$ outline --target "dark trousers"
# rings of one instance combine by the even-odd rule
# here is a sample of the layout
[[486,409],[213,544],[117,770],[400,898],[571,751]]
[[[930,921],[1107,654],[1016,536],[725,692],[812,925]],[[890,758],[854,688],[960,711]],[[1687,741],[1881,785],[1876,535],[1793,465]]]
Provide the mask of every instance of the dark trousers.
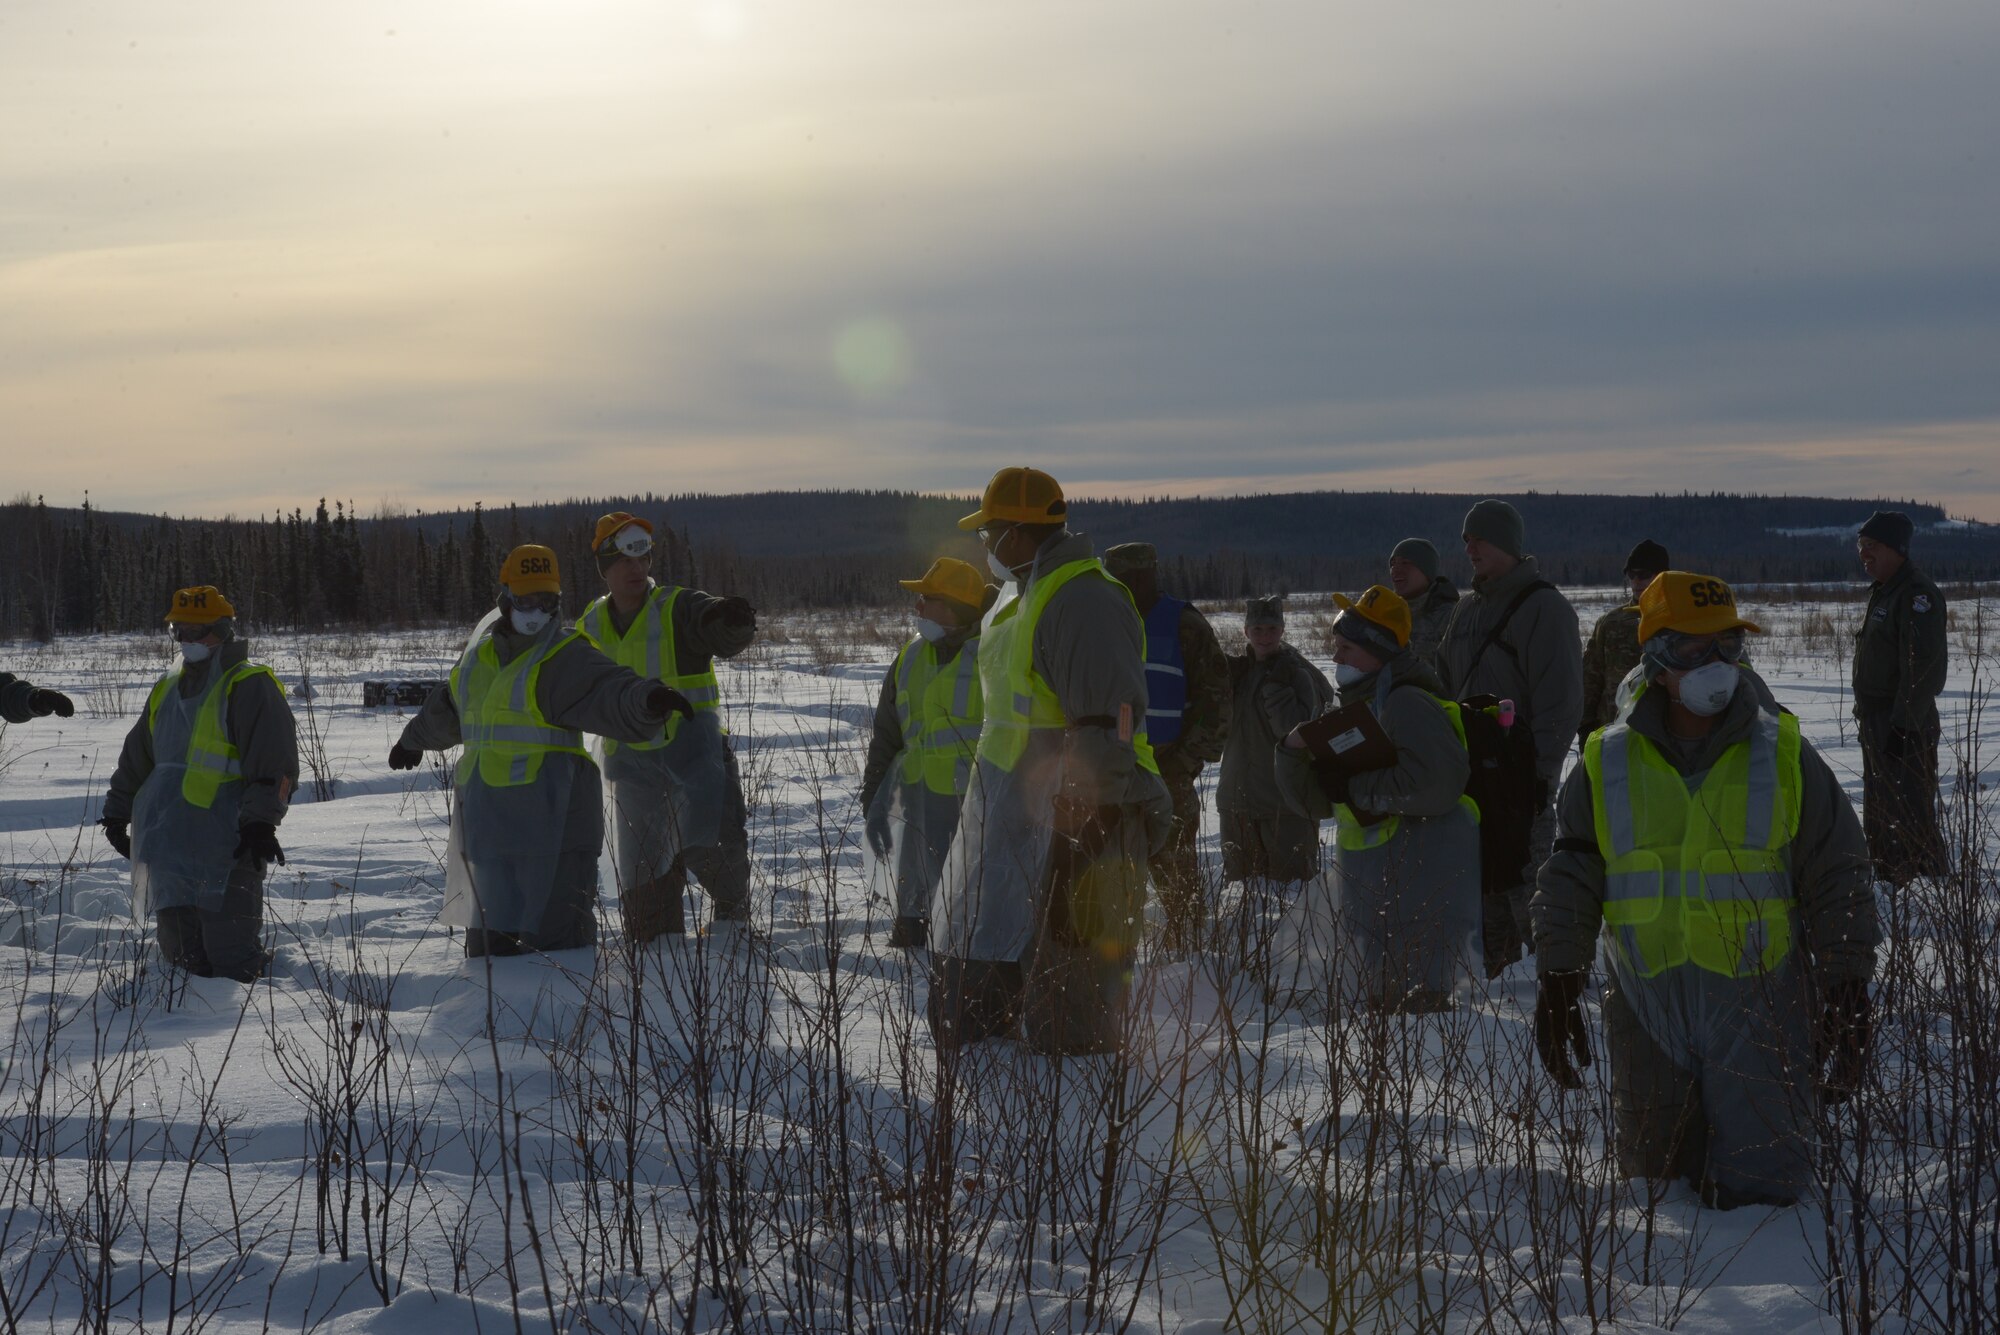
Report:
[[512,956],[588,947],[596,942],[596,853],[589,851],[565,851],[561,856],[550,901],[536,930],[509,932],[479,928],[466,929],[465,954],[467,958]]
[[1207,915],[1197,852],[1201,812],[1197,783],[1198,773],[1183,776],[1177,774],[1166,782],[1175,818],[1174,830],[1165,847],[1149,861],[1152,880],[1165,920],[1160,942],[1164,949],[1178,951],[1191,949],[1198,945]]
[[1859,720],[1863,767],[1863,831],[1878,874],[1900,888],[1918,875],[1944,875],[1949,868],[1937,814],[1939,729],[1935,726],[1922,731],[1907,731],[1891,728],[1887,714]]
[[199,977],[223,977],[246,983],[262,976],[271,958],[262,941],[262,920],[264,867],[248,855],[236,861],[226,885],[220,910],[186,907],[160,909],[156,915],[156,937],[164,960]]
[[687,849],[680,860],[685,869],[672,893],[677,897],[686,884],[686,873],[692,873],[712,899],[714,919],[725,921],[748,921],[750,866],[748,849],[747,808],[738,762],[732,750],[727,753],[725,805],[720,822],[718,841],[715,845]]
[[1291,812],[1260,814],[1237,810],[1220,812],[1225,880],[1234,882],[1257,878],[1288,882],[1307,881],[1319,873],[1319,822]]

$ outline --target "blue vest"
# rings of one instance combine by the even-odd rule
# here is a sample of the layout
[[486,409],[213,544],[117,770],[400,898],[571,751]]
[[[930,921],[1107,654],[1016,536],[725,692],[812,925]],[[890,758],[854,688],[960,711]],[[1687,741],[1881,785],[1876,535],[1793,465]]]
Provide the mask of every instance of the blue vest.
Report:
[[1145,619],[1146,651],[1146,677],[1148,692],[1146,727],[1151,744],[1157,747],[1175,742],[1181,734],[1184,710],[1188,699],[1184,660],[1178,629],[1185,602],[1161,595]]

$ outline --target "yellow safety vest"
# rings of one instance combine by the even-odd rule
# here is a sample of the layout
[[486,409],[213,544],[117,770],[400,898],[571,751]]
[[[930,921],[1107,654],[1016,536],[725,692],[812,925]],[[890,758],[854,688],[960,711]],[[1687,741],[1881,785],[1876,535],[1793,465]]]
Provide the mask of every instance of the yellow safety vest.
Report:
[[[244,661],[217,674],[205,691],[196,711],[182,782],[182,797],[193,806],[206,810],[212,807],[224,783],[240,782],[242,774],[240,751],[228,738],[222,715],[223,705],[238,685],[252,676],[265,675],[278,685],[275,673],[267,666]],[[159,680],[148,697],[148,731],[156,730],[158,710],[168,691],[176,690],[182,673],[177,670]]]
[[[1371,825],[1363,824],[1348,804],[1336,804],[1337,841],[1339,848],[1355,851],[1377,848],[1390,842],[1399,831],[1401,816],[1392,814]],[[1424,692],[1446,712],[1463,750],[1468,747],[1460,703]],[[1476,826],[1482,817],[1478,805],[1470,796],[1461,794],[1459,804]],[[1422,689],[1412,686],[1406,689]]]
[[924,784],[932,793],[962,796],[967,790],[981,727],[982,694],[980,689],[977,640],[963,644],[950,664],[939,666],[937,646],[918,638],[904,647],[895,665],[897,715],[903,738],[901,781],[907,785]]
[[[1050,599],[1072,580],[1088,575],[1104,579],[1121,592],[1135,619],[1139,616],[1128,589],[1110,576],[1098,559],[1086,558],[1065,564],[1034,582],[1025,596],[1018,596],[994,614],[981,640],[978,667],[985,711],[977,751],[978,757],[1009,773],[1018,765],[1035,730],[1063,730],[1069,725],[1053,690],[1033,668],[1034,631]],[[1140,767],[1154,774],[1159,773],[1141,716],[1135,720],[1133,743]]]
[[[684,589],[654,585],[629,629],[622,635],[615,629],[609,595],[600,596],[588,606],[577,622],[577,629],[607,656],[648,680],[658,681],[681,692],[697,711],[718,711],[720,702],[719,683],[712,666],[699,673],[681,675],[674,672],[678,662],[672,611]],[[607,758],[623,746],[638,750],[661,749],[673,741],[683,717],[671,711],[659,738],[630,744],[603,738]]]
[[1594,733],[1585,746],[1584,761],[1591,785],[1596,836],[1606,867],[1604,923],[1617,962],[1646,979],[1686,963],[1729,978],[1750,977],[1776,969],[1790,956],[1796,903],[1787,851],[1798,830],[1801,803],[1800,734],[1797,717],[1759,709],[1750,737],[1727,749],[1694,792],[1653,743],[1621,721]]
[[530,784],[539,776],[546,755],[568,752],[588,759],[581,731],[553,726],[539,707],[537,686],[542,665],[568,643],[583,638],[578,631],[556,637],[545,646],[533,646],[502,666],[489,634],[465,654],[451,672],[450,688],[459,715],[463,750],[454,775],[460,785],[470,782],[475,772],[483,783],[495,788]]

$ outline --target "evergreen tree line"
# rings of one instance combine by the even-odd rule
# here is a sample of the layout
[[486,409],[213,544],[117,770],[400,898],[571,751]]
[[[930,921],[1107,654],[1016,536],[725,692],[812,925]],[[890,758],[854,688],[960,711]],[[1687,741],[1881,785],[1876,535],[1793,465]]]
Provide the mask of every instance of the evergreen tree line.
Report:
[[[36,638],[157,626],[174,588],[203,583],[223,588],[246,622],[269,626],[398,626],[467,622],[493,604],[501,558],[515,544],[538,541],[556,550],[571,614],[602,590],[589,549],[595,518],[626,509],[656,523],[656,576],[776,608],[878,606],[902,599],[896,580],[916,576],[938,554],[982,561],[975,539],[955,527],[974,500],[884,490],[713,496],[604,497],[425,514],[384,509],[365,517],[343,499],[257,519],[184,519],[64,508],[25,496],[0,506],[0,557],[14,577],[0,582],[0,638]],[[1570,585],[1614,583],[1631,546],[1645,536],[1666,543],[1679,564],[1736,581],[1783,583],[1858,581],[1851,531],[1876,507],[1904,508],[1921,527],[1915,555],[1932,576],[1950,581],[2000,576],[2000,526],[1943,526],[1943,510],[1923,503],[1717,494],[1639,497],[1528,495],[1508,497],[1525,515],[1528,550],[1539,556],[1545,577]],[[1329,492],[1269,496],[1075,501],[1070,519],[1103,547],[1143,539],[1161,549],[1163,587],[1184,596],[1219,599],[1298,590],[1357,589],[1383,578],[1388,550],[1403,537],[1426,536],[1440,549],[1445,573],[1464,580],[1457,526],[1475,496]]]

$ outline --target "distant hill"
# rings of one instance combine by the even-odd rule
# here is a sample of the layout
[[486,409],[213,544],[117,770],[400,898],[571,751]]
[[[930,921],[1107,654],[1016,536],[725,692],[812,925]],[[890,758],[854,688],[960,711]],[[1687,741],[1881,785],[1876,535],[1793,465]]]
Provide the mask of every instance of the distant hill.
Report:
[[[978,561],[976,542],[955,527],[977,498],[876,491],[600,497],[462,511],[360,516],[339,500],[260,520],[187,520],[26,504],[0,505],[0,556],[19,577],[0,582],[0,635],[149,624],[174,586],[212,581],[233,593],[249,618],[283,624],[460,619],[489,603],[499,555],[517,541],[542,541],[557,549],[573,599],[598,592],[587,544],[596,515],[625,508],[662,524],[661,576],[746,595],[766,606],[878,604],[901,597],[894,584],[944,553]],[[1614,583],[1631,546],[1643,537],[1666,544],[1678,564],[1742,581],[1789,583],[1858,580],[1853,531],[1876,508],[1902,509],[1918,523],[1915,556],[1933,576],[1947,581],[2000,578],[2000,526],[1950,520],[1941,506],[1921,502],[1727,494],[1626,496],[1531,493],[1506,496],[1525,516],[1529,549],[1559,584]],[[1071,523],[1103,546],[1134,539],[1159,545],[1169,587],[1194,597],[1232,597],[1254,592],[1360,587],[1382,577],[1388,551],[1402,537],[1425,536],[1440,548],[1447,574],[1465,575],[1458,534],[1464,513],[1479,496],[1412,492],[1314,492],[1232,497],[1076,501]]]

